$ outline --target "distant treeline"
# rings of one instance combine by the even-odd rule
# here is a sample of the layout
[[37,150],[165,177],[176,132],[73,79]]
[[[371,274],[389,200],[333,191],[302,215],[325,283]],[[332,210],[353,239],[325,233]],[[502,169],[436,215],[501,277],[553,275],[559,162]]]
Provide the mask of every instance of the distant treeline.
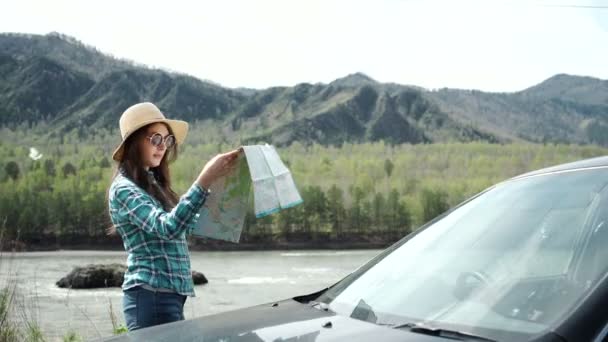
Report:
[[[297,143],[277,150],[291,171],[304,200],[303,204],[261,219],[255,219],[252,212],[248,213],[242,240],[243,245],[280,246],[291,243],[306,244],[310,247],[331,244],[335,246],[358,244],[382,245],[391,243],[472,195],[495,183],[521,173],[546,166],[607,154],[608,150],[594,146],[467,143],[387,146],[383,143],[345,144],[340,147],[306,146]],[[5,241],[19,241],[27,248],[68,248],[75,245],[98,246],[112,244],[119,246],[119,240],[105,236],[109,224],[106,194],[115,166],[108,155],[112,147],[102,140],[76,143],[67,139],[63,143],[35,146],[43,156],[38,161],[28,157],[30,145],[4,143],[0,147],[0,224]],[[214,154],[237,146],[221,144],[182,145],[178,160],[171,167],[174,189],[180,194],[189,187],[204,164]],[[197,238],[196,245],[202,244]]]

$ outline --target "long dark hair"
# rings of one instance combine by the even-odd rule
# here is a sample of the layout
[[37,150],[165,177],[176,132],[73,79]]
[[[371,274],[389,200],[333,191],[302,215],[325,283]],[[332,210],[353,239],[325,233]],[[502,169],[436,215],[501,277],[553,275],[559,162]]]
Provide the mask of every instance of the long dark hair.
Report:
[[[147,128],[151,125],[147,125],[139,129],[128,137],[123,145],[124,149],[120,160],[117,164],[112,179],[112,181],[121,173],[132,181],[138,186],[160,202],[165,211],[169,211],[178,203],[178,196],[171,187],[171,179],[168,164],[176,160],[178,155],[178,145],[176,144],[166,151],[158,167],[150,168],[152,175],[144,168],[141,158],[140,143],[147,134]],[[108,229],[108,234],[115,234],[117,229],[113,226]],[[165,124],[170,134],[173,134],[171,128]]]

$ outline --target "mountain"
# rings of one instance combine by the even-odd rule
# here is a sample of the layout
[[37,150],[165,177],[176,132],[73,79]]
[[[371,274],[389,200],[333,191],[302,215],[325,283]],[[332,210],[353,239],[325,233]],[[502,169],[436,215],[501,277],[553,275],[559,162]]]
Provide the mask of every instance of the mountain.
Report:
[[52,124],[55,128],[66,131],[80,127],[100,128],[105,127],[115,127],[122,112],[132,104],[143,101],[153,101],[160,109],[169,113],[176,113],[175,117],[191,122],[197,120],[208,119],[223,120],[225,113],[233,112],[240,103],[244,100],[244,96],[236,92],[213,85],[202,82],[192,77],[180,75],[172,75],[162,71],[140,70],[130,70],[112,72],[91,86],[82,96],[76,97],[70,105],[59,112]]
[[608,141],[608,81],[593,78],[560,74],[550,78],[537,85],[516,93],[486,93],[478,91],[444,89],[434,92],[428,92],[429,98],[454,119],[461,122],[470,122],[475,126],[508,140],[522,140],[536,142],[593,143],[606,146]]
[[328,84],[300,84],[294,87],[263,89],[253,96],[232,116],[231,125],[233,130],[243,129],[249,132],[256,132],[249,139],[255,141],[267,141],[281,145],[295,141],[314,142],[325,144],[339,144],[345,141],[358,142],[383,140],[393,143],[417,143],[452,140],[461,141],[479,140],[498,141],[495,137],[467,125],[454,121],[425,98],[422,92],[405,87],[399,92],[392,94],[383,89],[381,84],[364,80],[363,84],[354,84],[352,75]]
[[46,57],[34,56],[23,59],[18,59],[5,55],[0,55],[0,124],[18,123],[22,121],[33,122],[44,120],[53,120],[57,114],[70,105],[77,98],[83,95],[94,83],[90,78],[79,72],[69,69]]
[[604,105],[608,104],[608,81],[589,77],[572,76],[564,74],[560,74],[554,76],[543,82],[535,86],[529,88],[523,91],[521,95],[532,98],[559,98],[564,101],[584,103],[594,105]]
[[93,47],[84,44],[72,37],[55,32],[45,35],[40,35],[13,33],[6,33],[0,34],[0,54],[9,55],[17,59],[28,59],[34,56],[43,57],[56,61],[72,70],[78,71],[87,75],[93,79],[98,80],[104,75],[110,72],[135,68],[144,69],[144,65],[137,65],[133,62],[114,58],[106,54],[103,54]]
[[446,89],[431,91],[420,87],[379,82],[361,73],[355,73],[326,84],[301,84],[291,87],[275,87],[259,90],[242,88],[232,89],[185,75],[139,66],[132,62],[114,58],[64,35],[54,33],[47,35],[0,34],[0,125],[9,127],[45,122],[54,133],[61,133],[77,129],[80,133],[100,128],[115,128],[120,114],[131,104],[142,101],[153,101],[169,116],[189,121],[209,120],[230,140],[240,140],[247,143],[264,141],[278,145],[285,145],[297,141],[305,143],[335,144],[384,140],[390,143],[419,143],[480,140],[494,142],[526,141],[539,142],[595,143],[608,147],[608,81],[593,78],[560,74],[522,91],[513,93],[491,93],[474,90]]

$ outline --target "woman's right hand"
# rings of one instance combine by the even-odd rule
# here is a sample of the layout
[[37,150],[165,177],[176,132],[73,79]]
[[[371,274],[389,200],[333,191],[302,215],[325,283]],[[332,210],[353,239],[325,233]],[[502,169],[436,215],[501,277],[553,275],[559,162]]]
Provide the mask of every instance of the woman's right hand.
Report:
[[236,161],[239,155],[242,151],[242,148],[240,148],[229,152],[217,155],[207,162],[197,179],[198,184],[205,189],[207,189],[218,179],[232,171],[236,165]]

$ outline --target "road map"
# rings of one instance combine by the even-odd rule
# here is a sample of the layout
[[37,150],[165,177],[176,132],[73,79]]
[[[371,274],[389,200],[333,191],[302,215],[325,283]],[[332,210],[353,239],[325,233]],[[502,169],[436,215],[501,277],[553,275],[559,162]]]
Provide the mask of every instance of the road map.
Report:
[[226,176],[221,178],[210,187],[210,194],[201,210],[192,234],[197,236],[234,242],[239,242],[246,213],[250,205],[251,191],[253,187],[254,214],[259,218],[302,203],[302,199],[294,183],[291,173],[281,160],[274,147],[270,145],[253,145],[251,146],[243,146],[243,152],[239,155],[235,170]]

